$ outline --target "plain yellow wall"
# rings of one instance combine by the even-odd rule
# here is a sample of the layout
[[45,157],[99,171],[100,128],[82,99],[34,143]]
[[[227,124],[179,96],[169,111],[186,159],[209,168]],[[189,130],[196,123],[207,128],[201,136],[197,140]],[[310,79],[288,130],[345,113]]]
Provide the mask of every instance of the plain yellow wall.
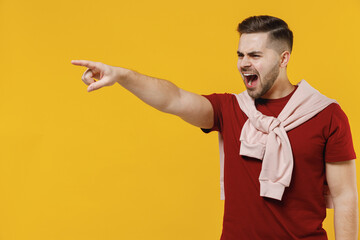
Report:
[[[245,90],[236,66],[239,35],[236,31],[237,24],[250,15],[268,14],[283,18],[294,32],[294,49],[288,70],[290,79],[295,84],[303,78],[326,95],[337,100],[349,117],[356,151],[360,152],[359,72],[360,40],[360,4],[359,0],[327,1],[302,0],[221,1],[189,0],[176,1],[156,0],[150,1],[80,0],[46,1],[42,0],[24,1],[0,0],[0,77],[0,144],[0,240],[80,240],[140,239],[175,240],[218,240],[221,234],[223,203],[220,199],[217,133],[206,134],[176,117],[154,110],[117,85],[89,93],[80,78],[85,68],[70,65],[71,59],[86,59],[129,68],[151,76],[167,79],[187,90],[201,94],[229,92],[238,93]],[[328,211],[328,217],[324,224],[330,239],[334,239],[332,211]]]

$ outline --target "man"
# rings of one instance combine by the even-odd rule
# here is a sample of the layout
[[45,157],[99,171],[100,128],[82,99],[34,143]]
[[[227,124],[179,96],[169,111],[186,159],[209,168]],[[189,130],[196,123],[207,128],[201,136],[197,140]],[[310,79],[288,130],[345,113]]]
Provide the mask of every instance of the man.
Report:
[[[238,27],[240,38],[238,50],[238,67],[247,90],[239,95],[227,94],[198,95],[181,89],[168,81],[150,77],[128,69],[106,65],[102,63],[74,59],[73,64],[87,67],[82,79],[88,86],[88,92],[106,86],[110,86],[117,82],[148,104],[161,111],[176,115],[191,124],[201,128],[205,132],[218,131],[222,161],[222,196],[225,200],[222,240],[317,239],[328,239],[322,223],[326,215],[326,197],[323,193],[329,188],[334,209],[334,221],[336,240],[356,240],[358,232],[358,216],[355,156],[347,117],[336,102],[323,96],[304,81],[292,86],[288,78],[286,70],[293,44],[293,34],[283,20],[269,16],[256,16],[245,19]],[[255,148],[261,146],[261,153],[257,157]]]

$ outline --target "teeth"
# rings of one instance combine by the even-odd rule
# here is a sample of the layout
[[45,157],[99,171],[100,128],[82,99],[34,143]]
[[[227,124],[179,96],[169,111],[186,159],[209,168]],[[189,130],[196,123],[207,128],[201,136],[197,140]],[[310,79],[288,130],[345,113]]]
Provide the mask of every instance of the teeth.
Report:
[[[243,73],[241,74],[245,77],[254,76],[258,76],[256,74],[248,73]],[[252,85],[253,80],[249,80],[248,83],[249,86],[253,86]]]

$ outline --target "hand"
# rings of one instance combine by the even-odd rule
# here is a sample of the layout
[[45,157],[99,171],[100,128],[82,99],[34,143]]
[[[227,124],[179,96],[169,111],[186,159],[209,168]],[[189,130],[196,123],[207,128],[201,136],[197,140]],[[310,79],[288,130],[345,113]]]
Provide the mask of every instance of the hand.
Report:
[[[90,85],[87,89],[88,92],[99,89],[105,86],[111,86],[118,81],[121,77],[125,76],[127,69],[114,67],[109,65],[104,64],[100,62],[96,62],[84,60],[72,60],[71,63],[80,66],[84,66],[88,68],[82,76],[82,80],[86,85]],[[97,81],[93,79],[99,80]]]

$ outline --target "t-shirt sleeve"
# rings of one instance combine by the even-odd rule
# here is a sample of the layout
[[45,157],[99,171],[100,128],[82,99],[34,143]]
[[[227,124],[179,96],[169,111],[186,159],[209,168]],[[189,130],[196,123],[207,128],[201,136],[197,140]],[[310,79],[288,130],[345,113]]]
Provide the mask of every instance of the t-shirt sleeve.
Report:
[[336,162],[349,160],[356,159],[356,155],[354,150],[351,132],[349,122],[347,116],[338,104],[334,104],[330,122],[329,134],[327,140],[325,150],[325,162]]
[[214,114],[214,124],[212,128],[208,129],[201,128],[201,129],[204,133],[208,133],[214,131],[220,131],[221,133],[222,125],[222,111],[221,96],[224,94],[219,94],[213,93],[215,94],[205,95],[201,95],[203,96],[209,100],[213,108]]

